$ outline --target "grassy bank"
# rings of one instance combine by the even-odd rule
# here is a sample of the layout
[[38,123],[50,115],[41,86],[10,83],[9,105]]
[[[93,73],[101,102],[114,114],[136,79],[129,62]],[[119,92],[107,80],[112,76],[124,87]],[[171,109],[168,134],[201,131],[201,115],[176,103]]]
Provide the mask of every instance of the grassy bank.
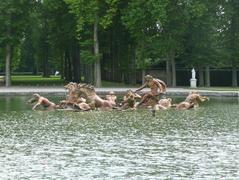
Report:
[[[17,86],[62,86],[66,84],[67,83],[58,76],[50,76],[49,78],[45,78],[39,75],[13,75],[12,78],[12,85]],[[134,85],[129,84],[114,82],[102,81],[102,86],[105,87],[131,87]],[[136,87],[139,86],[138,84]]]
[[12,76],[12,85],[27,86],[48,86],[61,85],[65,84],[65,81],[61,79],[57,76],[52,76],[48,78],[43,77],[39,75],[38,77],[38,75],[32,76],[34,75],[20,75],[22,76],[14,75],[16,76]]
[[[49,78],[45,78],[40,75],[13,75],[12,78],[12,85],[17,86],[62,86],[66,84],[67,83],[58,76],[50,76]],[[239,91],[239,87],[199,87],[194,90],[200,90],[219,91]],[[102,81],[102,87],[138,87],[142,84],[140,84],[135,85],[116,82]],[[179,88],[190,89],[190,87],[176,87]]]

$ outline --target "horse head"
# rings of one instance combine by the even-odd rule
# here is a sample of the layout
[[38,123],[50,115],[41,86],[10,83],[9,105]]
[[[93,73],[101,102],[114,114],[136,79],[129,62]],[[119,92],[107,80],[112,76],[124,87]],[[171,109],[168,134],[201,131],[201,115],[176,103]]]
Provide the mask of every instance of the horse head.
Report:
[[64,86],[64,88],[68,90],[69,90],[70,93],[76,90],[77,86],[77,83],[71,82]]

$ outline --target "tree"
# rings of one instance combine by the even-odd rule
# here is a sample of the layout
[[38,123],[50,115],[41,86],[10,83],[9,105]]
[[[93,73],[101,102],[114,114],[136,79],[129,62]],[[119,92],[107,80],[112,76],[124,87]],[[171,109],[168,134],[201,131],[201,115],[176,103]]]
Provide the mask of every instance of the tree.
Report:
[[190,17],[190,11],[189,11],[193,2],[189,2],[186,0],[179,1],[175,0],[171,0],[173,1],[170,1],[166,8],[166,21],[163,27],[163,30],[160,38],[162,46],[162,50],[166,59],[166,69],[168,80],[168,85],[170,85],[174,87],[176,86],[176,64],[175,60],[178,59],[184,53],[185,49],[184,42],[187,28]]
[[61,74],[64,79],[68,81],[80,82],[81,78],[80,71],[80,57],[79,40],[77,40],[76,27],[76,20],[72,14],[69,11],[68,5],[62,0],[45,0],[43,4],[43,12],[44,18],[42,18],[43,24],[47,19],[48,28],[48,32],[44,36],[48,36],[47,41],[49,45],[50,49],[50,58],[54,65],[58,70],[60,69]]
[[34,2],[35,1],[23,0],[19,1],[11,0],[3,0],[1,1],[0,2],[0,22],[1,24],[0,31],[2,35],[0,41],[0,42],[5,49],[5,74],[6,86],[10,86],[11,84],[11,65],[14,48],[17,44],[19,44],[23,37],[23,33],[27,24],[28,16],[31,8]]
[[[218,2],[214,1],[196,1],[191,4],[189,9],[190,17],[186,33],[185,40],[185,51],[181,58],[186,67],[192,68],[193,67],[199,71],[199,86],[204,86],[206,83],[206,86],[210,86],[210,76],[209,67],[219,66],[218,59],[219,61],[218,50],[218,45],[217,40],[218,42],[217,33],[218,35],[217,29],[218,15]],[[204,70],[207,72],[204,74]]]
[[104,29],[108,27],[112,22],[112,18],[114,15],[117,9],[117,4],[118,0],[103,0],[105,1],[94,0],[88,1],[84,0],[80,1],[76,0],[65,0],[65,2],[69,4],[72,13],[76,15],[77,21],[77,29],[79,37],[80,39],[82,31],[85,26],[93,26],[93,42],[95,60],[94,65],[94,82],[96,87],[100,87],[101,85],[101,67],[100,61],[99,40],[98,35],[99,29],[99,25]]
[[168,3],[168,0],[153,0],[145,1],[136,0],[129,1],[128,6],[123,10],[122,20],[124,24],[131,34],[134,41],[134,44],[137,67],[143,70],[144,75],[144,69],[148,68],[151,65],[160,61],[161,61],[162,57],[161,45],[159,39],[163,27],[165,22],[166,14],[166,7]]
[[220,5],[223,13],[222,18],[221,30],[220,28],[222,34],[224,47],[223,48],[225,52],[227,58],[225,58],[226,60],[225,64],[226,66],[230,66],[232,69],[232,86],[236,87],[237,86],[238,86],[237,72],[237,68],[239,63],[239,14],[238,10],[239,6],[239,2],[235,0],[229,0],[224,2]]

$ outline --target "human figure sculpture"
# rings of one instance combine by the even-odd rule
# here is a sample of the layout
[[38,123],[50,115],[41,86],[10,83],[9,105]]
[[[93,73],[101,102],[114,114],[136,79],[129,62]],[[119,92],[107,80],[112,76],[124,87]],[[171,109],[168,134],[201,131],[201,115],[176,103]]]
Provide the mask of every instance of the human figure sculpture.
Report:
[[207,101],[205,100],[209,100],[209,98],[205,96],[201,96],[197,91],[191,91],[185,100],[185,101],[190,103],[194,105],[194,107],[199,107],[199,103],[202,102]]
[[170,98],[163,98],[162,100],[161,98],[155,106],[154,109],[157,110],[161,110],[159,109],[166,110],[168,109],[171,108],[172,104],[172,99]]
[[80,99],[79,97],[76,104],[75,102],[73,106],[74,108],[78,108],[78,109],[83,111],[87,111],[91,110],[91,106],[90,108],[89,104],[86,103],[86,99],[82,97],[80,97]]
[[153,99],[154,101],[149,105],[153,106],[156,104],[158,100],[157,97],[158,95],[163,94],[166,92],[166,86],[165,82],[159,79],[154,78],[150,75],[146,75],[145,78],[145,83],[139,88],[134,92],[137,92],[145,88],[145,87],[149,87],[151,90],[151,91],[146,93],[142,98],[142,99],[138,104],[137,106],[139,106],[149,100],[149,99]]
[[136,108],[136,101],[137,97],[139,100],[141,97],[140,95],[136,93],[131,90],[127,90],[127,92],[125,96],[123,97],[122,108],[123,109],[130,109],[135,110]]
[[196,73],[194,67],[191,72],[192,72],[192,79],[195,79],[196,77]]
[[194,104],[189,102],[184,101],[180,103],[176,106],[177,111],[178,110],[186,110],[194,107]]
[[110,91],[108,95],[106,95],[106,100],[110,101],[112,105],[112,106],[116,106],[116,101],[117,97],[114,92],[115,91]]
[[192,76],[192,78],[190,80],[190,87],[192,88],[196,88],[197,86],[196,72],[194,68],[191,70]]
[[39,106],[41,106],[49,110],[52,109],[54,109],[56,107],[55,103],[54,103],[50,101],[46,98],[42,96],[38,95],[40,94],[35,93],[34,95],[33,93],[33,98],[32,98],[27,102],[32,103],[33,103],[37,101],[37,103],[33,106],[32,110],[37,110],[35,109]]
[[199,103],[202,102],[207,101],[205,100],[209,100],[209,98],[205,96],[201,96],[198,92],[194,91],[191,91],[186,98],[185,101],[184,101],[180,103],[176,106],[176,109],[180,110],[184,110],[192,108],[196,108],[199,107]]

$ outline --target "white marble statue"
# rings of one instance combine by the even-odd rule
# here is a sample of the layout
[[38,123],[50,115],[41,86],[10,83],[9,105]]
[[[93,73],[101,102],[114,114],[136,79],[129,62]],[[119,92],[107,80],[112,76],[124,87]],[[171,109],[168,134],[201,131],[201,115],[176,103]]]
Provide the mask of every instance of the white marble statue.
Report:
[[192,72],[192,79],[195,79],[196,75],[195,69],[193,68],[191,72]]

